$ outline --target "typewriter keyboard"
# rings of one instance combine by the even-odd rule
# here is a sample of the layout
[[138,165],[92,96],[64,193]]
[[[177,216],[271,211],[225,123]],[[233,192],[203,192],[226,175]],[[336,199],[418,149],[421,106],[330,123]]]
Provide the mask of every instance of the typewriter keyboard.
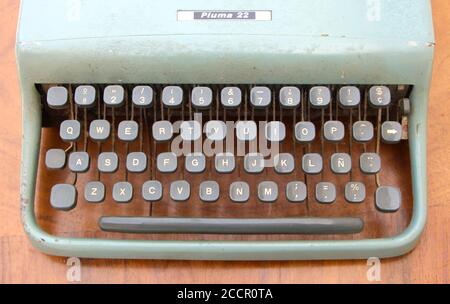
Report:
[[62,84],[36,85],[42,96],[43,132],[47,140],[42,146],[39,180],[48,179],[40,189],[42,208],[52,214],[75,214],[80,207],[87,215],[77,217],[77,225],[83,226],[88,218],[95,222],[88,229],[105,233],[265,234],[357,234],[366,229],[378,229],[383,221],[392,221],[394,215],[410,204],[408,181],[398,179],[392,172],[409,170],[407,143],[407,126],[411,105],[408,98],[411,87],[406,85],[230,85]]

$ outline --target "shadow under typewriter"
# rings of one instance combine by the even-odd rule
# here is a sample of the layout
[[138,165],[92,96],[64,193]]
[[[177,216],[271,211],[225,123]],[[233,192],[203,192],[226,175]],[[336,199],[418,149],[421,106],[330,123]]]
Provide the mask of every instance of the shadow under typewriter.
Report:
[[[410,222],[412,207],[410,166],[407,140],[388,144],[381,140],[401,133],[403,99],[407,96],[407,88],[390,86],[392,101],[389,106],[378,108],[370,106],[370,86],[344,87],[283,86],[256,87],[247,85],[231,86],[208,85],[203,87],[186,85],[164,87],[159,85],[145,86],[126,85],[122,87],[101,85],[89,86],[64,85],[68,97],[63,107],[46,102],[53,86],[43,85],[41,89],[43,97],[44,121],[38,176],[36,213],[39,224],[47,231],[54,235],[97,237],[116,239],[249,240],[337,239],[363,239],[393,236],[403,231]],[[237,142],[242,139],[248,149],[253,126],[237,124],[227,135],[233,136],[235,144],[227,154],[213,155],[195,154],[173,157],[171,145],[177,136],[189,141],[213,139],[213,142],[226,142],[222,135],[208,133],[208,129],[217,130],[226,121],[239,122],[254,121],[256,126],[255,137],[259,136],[259,122],[278,122],[268,124],[264,137],[271,145],[280,141],[276,167],[258,167],[259,159],[252,153],[237,154]],[[317,87],[329,90],[329,102],[322,106],[314,102]],[[170,132],[176,121],[182,121],[181,134]],[[201,114],[203,119],[199,126],[193,124],[195,114]],[[82,106],[87,99],[92,101],[91,107]],[[56,102],[61,92],[54,91]],[[232,95],[227,95],[229,88],[233,88]],[[327,95],[316,100],[326,101]],[[118,104],[107,104],[114,99]]]

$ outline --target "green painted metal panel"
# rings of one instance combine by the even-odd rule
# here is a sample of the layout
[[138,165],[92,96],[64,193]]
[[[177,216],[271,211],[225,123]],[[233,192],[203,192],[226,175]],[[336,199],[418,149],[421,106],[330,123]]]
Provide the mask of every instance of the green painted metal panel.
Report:
[[[430,1],[346,0],[270,1],[202,0],[153,2],[141,0],[120,1],[36,0],[22,0],[17,42],[17,55],[22,94],[23,116],[23,139],[21,185],[21,204],[23,225],[33,245],[44,252],[52,255],[105,258],[238,260],[329,259],[355,259],[371,257],[390,257],[405,254],[416,246],[426,221],[426,131],[428,94],[434,46]],[[90,83],[213,83],[346,84],[409,84],[414,85],[409,130],[414,199],[412,221],[405,231],[393,238],[339,241],[159,241],[68,238],[49,235],[37,225],[34,210],[35,186],[40,141],[41,119],[40,97],[34,87],[35,83]],[[195,10],[243,10],[272,10],[272,21],[177,21],[176,13],[178,9]]]

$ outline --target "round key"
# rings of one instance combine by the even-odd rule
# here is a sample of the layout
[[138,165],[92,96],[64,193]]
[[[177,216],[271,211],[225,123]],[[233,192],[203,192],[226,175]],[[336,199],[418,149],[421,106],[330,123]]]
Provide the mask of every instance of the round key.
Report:
[[187,181],[183,180],[179,180],[171,183],[170,188],[170,196],[173,201],[180,201],[178,202],[187,201],[190,197],[190,185]]
[[45,161],[46,167],[49,169],[61,169],[65,166],[66,158],[66,154],[64,150],[62,149],[50,149],[46,151]]
[[94,87],[90,85],[81,85],[83,86],[78,86],[75,91],[75,97],[74,95],[75,104],[78,106],[83,108],[92,107],[95,105],[96,97],[96,91]]
[[308,153],[303,156],[302,161],[302,167],[303,171],[307,174],[318,174],[322,172],[323,166],[323,162],[322,157],[320,154],[316,153]]
[[360,157],[360,168],[363,173],[368,174],[377,174],[381,169],[381,160],[379,155],[375,153],[362,153]]
[[96,120],[94,120],[90,123],[89,134],[90,138],[95,141],[101,141],[99,142],[106,141],[109,137],[110,133],[110,129],[111,129],[109,121],[100,119]]
[[50,203],[53,208],[64,211],[68,211],[75,208],[77,199],[77,192],[75,186],[70,184],[57,184],[52,187],[50,197]]
[[128,203],[132,200],[133,194],[133,187],[131,183],[127,182],[118,182],[114,184],[113,188],[112,197],[113,195],[113,200],[118,203]]
[[171,122],[169,121],[158,121],[153,123],[152,128],[152,135],[154,140],[158,142],[161,142],[168,141],[172,138],[173,134],[173,127]]
[[352,203],[362,203],[365,199],[366,195],[366,191],[365,186],[363,183],[359,182],[348,182],[345,187],[345,198],[347,202]]
[[154,93],[152,87],[148,86],[137,86],[133,88],[132,97],[132,101],[135,106],[141,108],[147,108],[152,106],[153,102],[153,97]]
[[316,135],[315,128],[314,124],[311,122],[300,122],[296,124],[295,129],[295,136],[296,140],[300,143],[309,143],[313,141],[314,141]]
[[69,159],[68,166],[69,168],[72,172],[81,173],[88,171],[90,162],[90,160],[89,156],[87,152],[73,152],[69,155]]
[[258,199],[262,202],[267,203],[271,203],[275,202],[278,198],[278,186],[275,182],[269,181],[264,181],[258,184]]
[[191,98],[191,102],[194,108],[201,109],[205,109],[210,107],[212,102],[212,90],[208,87],[196,87],[192,89]]
[[145,153],[141,152],[132,152],[127,155],[126,162],[126,167],[129,172],[135,173],[139,173],[144,172],[147,168],[147,157]]
[[281,174],[289,174],[293,172],[295,168],[295,163],[293,155],[289,153],[281,153],[274,156],[274,169],[276,173]]
[[254,174],[261,173],[264,169],[264,159],[261,153],[249,153],[244,156],[244,169],[247,173]]
[[123,105],[124,103],[124,89],[122,86],[118,85],[109,85],[104,89],[103,96],[103,100],[105,104],[109,107],[119,107]]
[[286,196],[289,202],[294,203],[299,203],[304,202],[307,197],[307,188],[304,182],[298,181],[296,182],[291,182],[287,184],[286,189]]
[[244,203],[248,201],[250,196],[250,190],[249,185],[245,182],[234,182],[230,185],[229,192],[229,196],[232,202],[239,203]]
[[284,87],[280,90],[279,97],[280,103],[282,107],[287,108],[296,108],[300,106],[301,100],[301,93],[299,88],[290,86],[291,87]]
[[322,86],[315,86],[310,89],[309,96],[309,101],[312,107],[315,108],[326,108],[330,104],[331,98],[331,93],[328,87]]
[[339,103],[339,105],[344,108],[352,108],[356,107],[360,104],[361,98],[360,92],[358,88],[354,86],[345,86],[339,89],[339,99],[338,97]]
[[210,140],[215,141],[219,141],[224,140],[227,134],[227,127],[225,123],[226,122],[215,120],[211,121],[208,121],[205,126],[205,130],[207,138]]
[[172,173],[176,171],[177,169],[177,158],[175,153],[169,152],[163,152],[165,153],[160,153],[157,157],[157,169],[162,173]]
[[331,170],[336,174],[346,174],[350,172],[352,167],[352,164],[350,155],[346,153],[334,153],[331,157]]
[[375,197],[375,205],[378,210],[382,212],[389,213],[395,212],[399,210],[401,206],[401,193],[399,189],[395,187],[385,186],[381,186],[376,190]]
[[185,160],[185,168],[187,172],[194,173],[201,173],[205,171],[206,167],[206,159],[204,154],[200,153],[190,153],[186,155]]
[[233,154],[228,152],[226,153],[218,153],[215,157],[215,168],[217,172],[222,174],[227,173],[231,173],[234,171],[235,167],[235,158]]
[[73,142],[78,140],[80,136],[81,128],[80,122],[76,120],[66,120],[61,123],[60,128],[60,136],[63,141]]
[[199,191],[199,196],[202,201],[210,203],[211,202],[215,202],[219,199],[220,193],[219,185],[217,182],[213,181],[205,181],[200,184]]
[[118,130],[118,138],[123,141],[128,142],[135,141],[138,136],[138,129],[139,127],[137,122],[135,121],[122,121],[119,123]]
[[105,195],[105,187],[103,183],[98,181],[91,181],[93,182],[89,182],[85,185],[84,192],[84,197],[87,202],[92,203],[99,203],[103,201],[104,201]]
[[118,167],[118,157],[116,153],[114,152],[103,152],[99,154],[97,162],[97,167],[100,172],[105,173],[113,173],[117,171]]
[[382,129],[381,133],[383,142],[389,144],[395,144],[400,142],[402,138],[402,127],[400,123],[396,121],[387,121],[382,124]]
[[343,140],[345,135],[345,129],[344,124],[340,121],[328,121],[324,123],[323,133],[325,140],[336,143],[337,142],[339,142]]
[[56,86],[48,89],[47,94],[47,98],[46,96],[48,106],[53,109],[60,109],[65,108],[68,104],[68,92],[66,88],[62,86]]
[[183,91],[181,87],[177,86],[168,86],[163,89],[162,96],[162,101],[165,107],[174,108],[180,107],[183,101]]
[[236,124],[236,136],[238,140],[243,141],[251,141],[256,139],[257,135],[257,127],[255,122],[253,121],[238,121]]
[[272,99],[271,96],[272,96],[271,91],[268,87],[254,87],[251,89],[250,96],[250,102],[253,107],[258,108],[267,108],[270,104]]
[[160,182],[156,180],[149,180],[144,183],[142,187],[142,196],[145,201],[151,202],[155,202],[161,200],[163,196],[163,188],[161,182]]
[[199,122],[194,120],[190,120],[192,121],[183,121],[180,126],[180,132],[181,138],[185,141],[195,141],[201,138],[202,134],[202,130],[201,126]]
[[372,123],[368,121],[358,121],[353,124],[352,131],[353,135],[353,139],[358,142],[364,143],[368,142],[372,140],[374,136],[374,128]]
[[221,104],[226,108],[235,108],[239,106],[240,106],[242,97],[240,88],[236,87],[226,87],[221,90]]
[[316,185],[315,197],[316,196],[317,201],[322,204],[332,204],[336,199],[336,188],[334,184],[327,182],[321,182]]
[[265,129],[265,136],[268,141],[273,142],[280,142],[284,140],[286,136],[286,130],[285,125],[283,122],[277,121],[273,121],[268,123],[267,122]]
[[391,93],[389,88],[385,86],[372,86],[369,91],[369,101],[371,105],[372,106],[376,108],[382,108],[388,106],[391,102]]

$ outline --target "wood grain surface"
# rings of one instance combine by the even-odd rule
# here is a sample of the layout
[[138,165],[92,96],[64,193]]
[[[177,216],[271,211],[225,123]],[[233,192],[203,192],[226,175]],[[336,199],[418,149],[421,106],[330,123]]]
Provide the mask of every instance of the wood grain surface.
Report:
[[[446,0],[433,0],[433,8],[437,46],[430,102],[428,138],[429,211],[427,228],[418,246],[412,253],[398,258],[381,260],[381,278],[384,283],[449,283],[450,205],[450,166],[450,141],[448,116],[450,115],[450,50],[446,47],[450,42],[450,2]],[[19,184],[21,136],[21,119],[20,94],[17,78],[14,53],[15,35],[19,2],[15,0],[1,0],[0,5],[0,69],[0,190],[0,283],[23,283],[28,282],[47,283],[66,283],[67,259],[44,255],[33,248],[24,234],[20,220],[19,205]],[[254,262],[154,261],[81,259],[81,283],[228,283],[367,283],[366,274],[368,268],[365,261],[312,261]],[[57,228],[46,212],[52,212],[45,208],[40,208],[40,221],[49,230],[53,231]],[[86,234],[90,232],[77,230],[75,225],[68,225],[57,231]],[[395,155],[393,155],[389,162],[395,163]],[[397,181],[404,177],[389,177]]]

